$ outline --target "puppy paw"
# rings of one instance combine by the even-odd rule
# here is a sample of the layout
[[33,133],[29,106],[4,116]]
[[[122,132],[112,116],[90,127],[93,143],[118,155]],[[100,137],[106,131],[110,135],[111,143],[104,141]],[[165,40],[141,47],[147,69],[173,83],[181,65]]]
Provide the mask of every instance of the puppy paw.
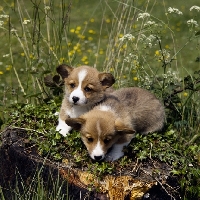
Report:
[[117,160],[123,156],[125,154],[122,152],[118,152],[116,153],[118,154],[114,153],[111,152],[107,154],[105,158],[105,161],[113,161]]
[[113,161],[117,160],[123,156],[124,154],[122,152],[118,155],[109,155],[111,154],[106,155],[105,160],[106,161]]
[[66,135],[69,134],[69,133],[72,128],[69,126],[63,121],[59,120],[59,123],[57,127],[56,126],[56,131],[60,131],[58,132],[63,135],[64,137],[68,136]]
[[129,144],[129,142],[125,142],[127,143],[118,144],[114,144],[110,152],[106,155],[105,160],[108,161],[113,161],[117,160],[122,157],[124,156],[123,148]]

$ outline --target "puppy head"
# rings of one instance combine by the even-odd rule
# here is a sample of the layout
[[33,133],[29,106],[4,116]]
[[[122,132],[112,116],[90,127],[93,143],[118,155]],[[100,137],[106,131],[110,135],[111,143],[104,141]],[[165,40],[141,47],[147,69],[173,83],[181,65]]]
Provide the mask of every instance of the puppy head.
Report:
[[109,149],[116,143],[120,144],[129,141],[126,136],[129,134],[134,135],[135,131],[125,126],[121,120],[115,117],[115,115],[111,112],[109,111],[93,110],[78,118],[70,118],[66,120],[66,123],[74,129],[80,131],[82,140],[84,143],[88,151],[91,158],[97,161],[103,160],[105,157]]
[[69,102],[75,105],[94,105],[94,104],[99,102],[100,101],[104,98],[104,91],[108,88],[112,86],[114,84],[115,80],[112,74],[108,73],[101,73],[99,72],[94,68],[87,66],[82,66],[75,68],[70,67],[66,65],[61,65],[57,67],[57,71],[65,81],[66,94],[68,98]]

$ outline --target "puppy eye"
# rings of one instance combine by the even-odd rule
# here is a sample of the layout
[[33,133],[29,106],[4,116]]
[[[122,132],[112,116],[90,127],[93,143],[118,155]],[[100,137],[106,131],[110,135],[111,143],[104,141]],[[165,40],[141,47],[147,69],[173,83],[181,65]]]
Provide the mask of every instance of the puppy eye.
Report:
[[87,92],[93,91],[92,90],[92,89],[88,87],[86,87],[83,89]]
[[75,86],[75,84],[73,83],[71,83],[69,84],[71,88],[74,88]]
[[87,137],[88,142],[92,143],[94,139],[89,137],[88,139]]
[[106,144],[110,142],[110,139],[106,138],[105,140],[104,138],[104,143]]

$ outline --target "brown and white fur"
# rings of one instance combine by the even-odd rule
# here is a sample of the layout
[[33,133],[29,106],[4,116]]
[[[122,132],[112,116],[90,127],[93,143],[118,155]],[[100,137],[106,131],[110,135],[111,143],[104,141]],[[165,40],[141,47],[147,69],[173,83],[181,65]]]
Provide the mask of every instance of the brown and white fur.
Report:
[[67,119],[66,123],[71,126],[76,130],[81,131],[81,137],[88,151],[91,158],[95,160],[100,160],[105,159],[111,161],[116,160],[124,155],[123,151],[123,147],[128,145],[134,136],[136,132],[144,134],[157,131],[162,129],[164,123],[165,117],[164,107],[160,101],[152,94],[147,90],[135,87],[129,88],[123,88],[115,91],[107,96],[104,102],[98,105],[88,112],[78,118],[71,119]]
[[63,64],[57,67],[57,72],[60,74],[64,81],[65,87],[65,92],[64,96],[60,110],[59,115],[58,126],[57,124],[56,130],[60,132],[64,137],[68,134],[71,129],[71,127],[66,124],[65,121],[68,118],[73,118],[78,117],[91,109],[96,104],[102,101],[105,97],[105,90],[114,84],[115,80],[112,74],[108,73],[101,73],[94,68],[87,66],[82,66],[75,68],[68,66]]

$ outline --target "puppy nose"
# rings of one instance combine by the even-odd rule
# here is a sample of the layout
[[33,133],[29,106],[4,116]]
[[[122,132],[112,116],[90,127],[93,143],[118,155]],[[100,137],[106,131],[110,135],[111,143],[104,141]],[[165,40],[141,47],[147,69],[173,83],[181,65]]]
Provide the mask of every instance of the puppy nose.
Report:
[[73,96],[72,99],[74,103],[78,102],[79,101],[79,97]]
[[102,156],[94,156],[94,159],[98,161],[102,159]]

